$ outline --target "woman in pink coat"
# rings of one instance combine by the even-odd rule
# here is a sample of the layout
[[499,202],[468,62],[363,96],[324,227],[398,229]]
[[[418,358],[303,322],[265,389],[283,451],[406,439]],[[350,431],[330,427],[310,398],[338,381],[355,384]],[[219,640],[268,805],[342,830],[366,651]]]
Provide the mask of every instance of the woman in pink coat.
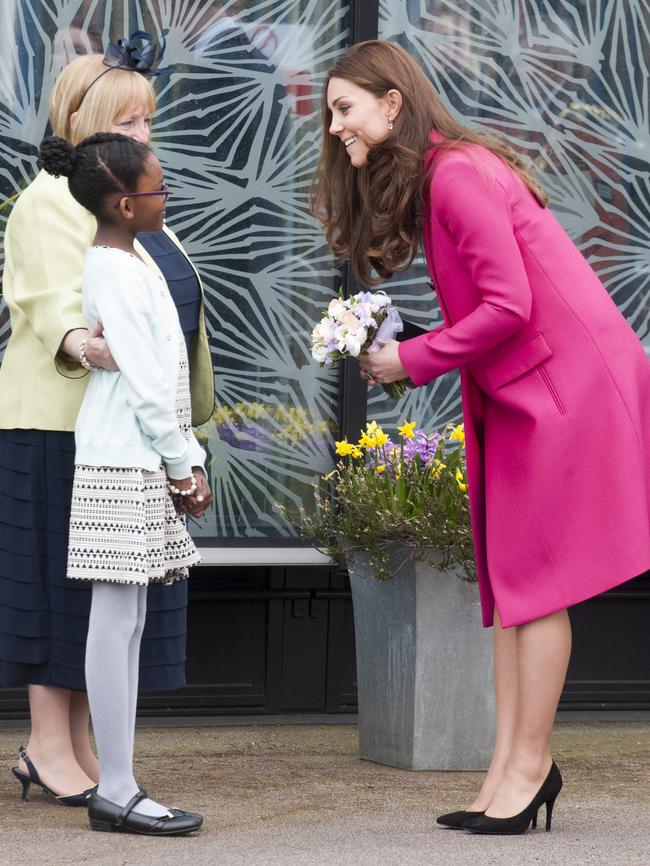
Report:
[[470,499],[484,626],[494,626],[497,733],[493,759],[479,795],[468,809],[438,818],[440,824],[479,833],[520,833],[535,825],[539,807],[547,804],[547,830],[562,779],[550,753],[550,735],[570,656],[571,636],[567,608],[637,576],[650,567],[650,365],[640,343],[579,251],[546,206],[546,197],[508,144],[454,122],[414,61],[394,43],[373,41],[354,45],[329,73],[323,103],[324,142],[312,200],[333,251],[352,260],[357,276],[368,285],[409,266],[421,242],[446,323],[441,327],[363,358],[361,375],[382,385],[409,376],[418,387],[457,367],[461,370]]

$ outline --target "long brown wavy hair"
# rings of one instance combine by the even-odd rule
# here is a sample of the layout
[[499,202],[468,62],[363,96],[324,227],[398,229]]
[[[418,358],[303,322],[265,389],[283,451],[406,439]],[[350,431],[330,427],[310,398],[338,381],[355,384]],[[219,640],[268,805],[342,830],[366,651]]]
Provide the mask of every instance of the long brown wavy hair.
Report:
[[[327,74],[322,99],[322,148],[310,196],[311,209],[323,225],[327,241],[336,256],[350,260],[357,276],[365,285],[375,285],[395,272],[407,270],[420,246],[420,214],[423,198],[427,194],[429,174],[426,170],[424,157],[429,148],[449,149],[468,144],[481,145],[497,155],[517,173],[541,205],[546,206],[548,198],[535,181],[530,168],[526,167],[510,145],[494,136],[473,130],[456,121],[446,109],[424,74],[408,53],[392,42],[372,40],[353,45]],[[332,117],[327,102],[328,85],[331,78],[345,79],[381,98],[391,89],[399,90],[403,106],[394,120],[394,127],[388,138],[369,149],[367,166],[355,168],[338,138],[329,133]],[[445,140],[434,144],[430,138],[433,129]]]

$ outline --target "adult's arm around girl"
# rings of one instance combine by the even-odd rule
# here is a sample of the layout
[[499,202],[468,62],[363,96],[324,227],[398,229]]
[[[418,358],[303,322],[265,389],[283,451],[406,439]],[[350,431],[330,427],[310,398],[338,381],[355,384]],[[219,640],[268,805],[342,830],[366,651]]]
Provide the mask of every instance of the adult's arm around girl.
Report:
[[84,253],[96,230],[95,219],[69,195],[65,179],[56,179],[42,172],[33,184],[17,202],[11,215],[11,228],[5,241],[8,276],[13,303],[18,307],[29,323],[33,332],[51,358],[63,363],[67,375],[86,376],[86,370],[62,357],[59,351],[66,333],[79,328],[87,328],[81,309],[81,280]]

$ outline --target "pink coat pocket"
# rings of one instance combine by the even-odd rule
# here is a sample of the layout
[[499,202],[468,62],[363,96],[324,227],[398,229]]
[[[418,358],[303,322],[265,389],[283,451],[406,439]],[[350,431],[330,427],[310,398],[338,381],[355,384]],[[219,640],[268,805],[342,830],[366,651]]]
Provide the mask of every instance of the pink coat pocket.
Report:
[[484,375],[489,386],[495,391],[527,373],[552,356],[553,352],[548,345],[542,333],[538,332],[525,343],[519,346],[484,369]]

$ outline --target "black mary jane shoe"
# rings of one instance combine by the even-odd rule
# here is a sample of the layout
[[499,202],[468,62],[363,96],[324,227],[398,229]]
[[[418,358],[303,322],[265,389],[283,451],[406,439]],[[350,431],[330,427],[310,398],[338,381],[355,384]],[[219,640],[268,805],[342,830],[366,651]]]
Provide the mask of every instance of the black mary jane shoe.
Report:
[[23,789],[21,800],[26,803],[29,799],[29,792],[32,784],[39,786],[43,793],[51,797],[57,803],[64,806],[75,807],[87,807],[91,796],[97,789],[97,785],[78,794],[64,796],[58,795],[46,786],[41,780],[38,773],[27,752],[22,745],[19,750],[20,757],[28,768],[28,774],[25,774],[16,767],[12,768],[12,772],[14,776],[21,784]]
[[531,824],[534,830],[537,825],[537,817],[538,811],[542,805],[546,805],[546,833],[551,830],[552,813],[555,801],[562,787],[562,777],[557,766],[554,761],[549,772],[541,787],[529,805],[518,814],[507,818],[497,818],[484,815],[466,821],[462,829],[473,833],[489,835],[513,835],[525,833]]
[[436,823],[441,826],[451,829],[464,829],[465,822],[469,820],[480,816],[484,814],[484,811],[473,811],[461,810],[458,811],[442,815],[436,819]]
[[93,831],[114,832],[122,832],[152,836],[164,836],[183,835],[197,830],[202,826],[203,820],[202,816],[196,813],[190,813],[177,809],[169,809],[165,815],[160,817],[151,817],[132,811],[137,804],[148,797],[147,792],[142,789],[123,807],[99,796],[96,792],[92,794],[88,807],[90,826]]

